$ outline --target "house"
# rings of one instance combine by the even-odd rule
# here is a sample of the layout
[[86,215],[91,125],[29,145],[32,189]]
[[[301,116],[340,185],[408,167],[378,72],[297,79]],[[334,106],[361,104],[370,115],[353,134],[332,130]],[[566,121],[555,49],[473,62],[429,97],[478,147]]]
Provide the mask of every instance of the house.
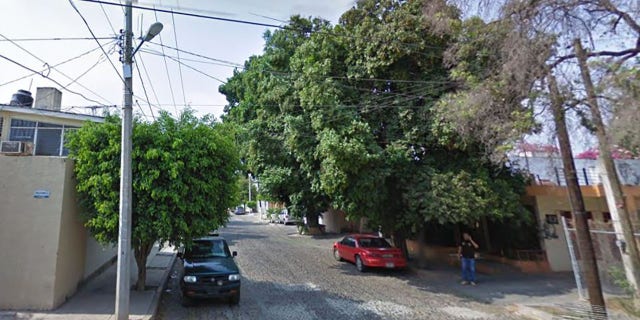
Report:
[[[525,201],[534,208],[541,233],[541,246],[545,253],[551,271],[572,271],[571,259],[568,244],[571,243],[576,249],[574,223],[563,170],[562,159],[555,157],[517,157],[511,160],[514,165],[529,172],[533,179],[532,185],[527,187]],[[609,211],[596,160],[584,159],[574,159],[579,183],[583,196],[598,262],[601,266],[606,267],[619,262],[620,255],[617,248]],[[640,160],[615,160],[615,163],[625,199],[625,203],[633,224],[639,227],[640,217]],[[568,242],[562,223],[562,217],[566,218],[570,236],[572,241]]]
[[75,292],[79,285],[111,263],[116,255],[116,249],[102,247],[93,239],[82,224],[77,203],[72,160],[66,157],[69,151],[63,145],[69,132],[82,126],[87,121],[104,122],[102,117],[61,112],[61,92],[54,88],[38,88],[34,102],[29,92],[22,90],[15,94],[10,104],[0,104],[0,289],[0,309],[37,309],[44,310],[56,308]]

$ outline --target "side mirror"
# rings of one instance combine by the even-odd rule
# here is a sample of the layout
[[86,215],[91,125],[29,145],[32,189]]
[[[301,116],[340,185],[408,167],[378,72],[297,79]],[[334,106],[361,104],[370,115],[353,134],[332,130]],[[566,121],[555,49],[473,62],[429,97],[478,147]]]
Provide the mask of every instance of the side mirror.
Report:
[[233,257],[236,257],[237,255],[237,251],[233,251],[232,254]]

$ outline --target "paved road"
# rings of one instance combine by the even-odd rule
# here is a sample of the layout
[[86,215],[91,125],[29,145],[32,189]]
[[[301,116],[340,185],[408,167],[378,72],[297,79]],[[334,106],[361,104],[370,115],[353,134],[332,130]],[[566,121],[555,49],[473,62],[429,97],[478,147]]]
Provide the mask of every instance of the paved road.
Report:
[[331,252],[331,245],[339,236],[324,237],[320,239],[297,235],[295,226],[271,225],[261,221],[255,216],[234,216],[226,228],[221,229],[221,233],[228,241],[232,250],[238,251],[237,262],[243,275],[240,305],[232,307],[225,301],[204,301],[188,308],[181,307],[179,299],[178,279],[180,259],[174,267],[168,289],[163,294],[158,319],[266,319],[282,320],[343,319],[516,319],[504,306],[481,303],[459,292],[465,289],[481,291],[480,287],[460,287],[455,276],[450,279],[426,279],[408,271],[404,272],[374,271],[359,273],[352,264],[334,261]]

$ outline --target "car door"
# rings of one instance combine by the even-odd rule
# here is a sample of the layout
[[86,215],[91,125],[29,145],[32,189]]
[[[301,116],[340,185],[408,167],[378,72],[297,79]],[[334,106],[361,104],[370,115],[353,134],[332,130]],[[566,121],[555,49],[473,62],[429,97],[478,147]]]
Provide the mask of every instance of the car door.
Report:
[[347,237],[345,240],[345,254],[344,258],[348,260],[353,262],[355,261],[356,241],[353,237]]

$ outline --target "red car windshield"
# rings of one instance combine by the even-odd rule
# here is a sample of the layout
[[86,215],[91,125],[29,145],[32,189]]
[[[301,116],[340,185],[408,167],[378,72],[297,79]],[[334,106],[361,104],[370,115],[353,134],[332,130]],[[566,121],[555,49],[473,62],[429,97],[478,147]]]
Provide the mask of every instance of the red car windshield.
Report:
[[369,248],[390,248],[391,246],[385,239],[381,238],[361,238],[358,240],[360,247]]

